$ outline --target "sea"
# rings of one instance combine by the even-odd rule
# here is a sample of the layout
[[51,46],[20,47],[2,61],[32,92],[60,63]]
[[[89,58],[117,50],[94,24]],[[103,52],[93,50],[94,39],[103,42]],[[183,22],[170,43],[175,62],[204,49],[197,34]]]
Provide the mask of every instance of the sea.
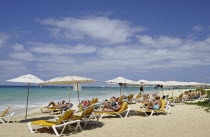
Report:
[[[47,106],[50,101],[54,101],[56,103],[59,101],[66,100],[66,103],[69,99],[69,90],[67,86],[31,86],[30,88],[29,97],[28,108]],[[27,86],[0,86],[0,111],[4,111],[9,105],[11,110],[16,109],[21,109],[26,107],[28,88]],[[99,100],[103,100],[111,98],[112,96],[119,97],[120,95],[120,87],[91,87],[83,86],[85,87],[81,87],[81,89],[79,92],[79,96],[80,100],[90,100],[93,98],[99,98]],[[125,87],[125,88],[121,90],[122,94],[127,95],[132,94],[136,95],[140,92],[139,87]],[[78,95],[77,91],[73,91],[73,87],[70,87],[70,102],[73,103],[78,103]],[[145,87],[144,89],[144,93],[149,94],[157,94],[162,91],[162,89],[154,89],[154,87]],[[168,88],[163,88],[163,90],[169,90],[168,89]]]

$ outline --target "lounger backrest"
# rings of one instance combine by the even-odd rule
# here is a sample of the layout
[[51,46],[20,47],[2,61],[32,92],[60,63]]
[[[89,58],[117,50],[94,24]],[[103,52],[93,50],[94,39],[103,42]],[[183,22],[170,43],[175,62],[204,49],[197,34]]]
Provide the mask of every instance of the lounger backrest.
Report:
[[130,94],[128,97],[128,100],[133,98],[134,94]]
[[138,94],[136,97],[137,99],[141,97],[141,94]]
[[63,116],[60,116],[56,124],[60,124],[64,121],[62,120],[66,120],[70,119],[73,114],[74,110],[67,110],[64,114]]
[[9,105],[8,107],[0,116],[0,117],[4,117],[7,113],[10,107]]
[[166,104],[166,100],[164,99],[160,99],[161,101],[161,106],[160,110],[164,110]]
[[121,109],[117,112],[120,113],[121,113],[128,108],[127,103],[128,102],[123,102]]
[[95,103],[98,103],[98,98],[95,98]]
[[181,99],[183,97],[183,93],[179,95],[179,99]]
[[94,106],[89,106],[91,107],[88,107],[84,109],[82,114],[80,118],[80,121],[83,117],[90,116],[94,110]]
[[123,95],[121,95],[118,100],[123,100],[125,96]]
[[92,99],[92,101],[90,102],[90,106],[91,105],[98,102],[98,98],[96,98]]

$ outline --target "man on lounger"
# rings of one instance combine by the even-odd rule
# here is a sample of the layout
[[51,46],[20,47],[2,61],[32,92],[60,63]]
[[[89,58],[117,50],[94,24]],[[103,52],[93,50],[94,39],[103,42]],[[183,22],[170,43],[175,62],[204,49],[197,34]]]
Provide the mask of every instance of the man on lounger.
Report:
[[148,104],[146,108],[147,110],[151,109],[155,110],[159,110],[161,108],[162,104],[160,100],[160,97],[156,96],[158,97],[155,97],[155,101],[148,101]]
[[[120,100],[118,100],[118,104],[113,106],[109,103],[105,102],[104,105],[103,109],[101,110],[103,111],[98,111],[99,112],[115,112],[120,110],[122,106],[122,101]],[[97,111],[96,111],[96,112],[97,112]]]

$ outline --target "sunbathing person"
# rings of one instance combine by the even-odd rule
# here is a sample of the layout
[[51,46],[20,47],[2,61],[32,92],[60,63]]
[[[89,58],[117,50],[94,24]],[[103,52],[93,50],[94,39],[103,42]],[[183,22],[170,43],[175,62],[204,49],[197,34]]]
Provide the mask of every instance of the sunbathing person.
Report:
[[55,102],[51,101],[48,105],[49,108],[52,104],[53,107],[58,106],[64,104],[65,104],[65,100],[62,100],[62,102],[58,102],[56,106]]
[[[66,104],[64,99],[62,102],[58,102],[57,105],[52,101],[48,104],[48,108],[53,109],[68,109],[70,105],[71,108],[73,105],[71,102],[69,105],[69,102],[66,102]],[[52,106],[52,107],[49,106],[53,105]]]
[[118,104],[113,106],[109,103],[105,102],[104,105],[103,109],[99,111],[96,112],[115,112],[120,110],[122,106],[122,101],[120,100],[118,100]]
[[88,100],[82,100],[80,104],[81,105],[85,106],[86,107],[90,105],[90,101]]
[[149,101],[147,106],[146,109],[149,110],[150,109],[157,110],[161,108],[162,104],[160,100],[160,97],[155,97],[155,101]]

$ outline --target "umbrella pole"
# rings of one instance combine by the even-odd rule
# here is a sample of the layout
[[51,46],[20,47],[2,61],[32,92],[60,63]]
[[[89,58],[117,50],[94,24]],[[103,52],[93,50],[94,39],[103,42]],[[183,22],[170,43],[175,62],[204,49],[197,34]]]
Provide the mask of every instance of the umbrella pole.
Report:
[[69,95],[69,109],[70,107],[70,84],[68,85]]
[[27,115],[28,103],[29,93],[30,87],[30,83],[28,83],[28,91],[27,98],[26,111],[25,119],[27,119]]
[[162,89],[162,93],[164,96],[163,87]]
[[77,88],[78,97],[79,105],[80,105],[79,92],[79,86],[77,82],[76,86],[77,86],[76,90]]
[[121,95],[121,85],[120,87],[120,97]]
[[79,93],[78,89],[77,91],[78,95],[78,100],[80,105]]

